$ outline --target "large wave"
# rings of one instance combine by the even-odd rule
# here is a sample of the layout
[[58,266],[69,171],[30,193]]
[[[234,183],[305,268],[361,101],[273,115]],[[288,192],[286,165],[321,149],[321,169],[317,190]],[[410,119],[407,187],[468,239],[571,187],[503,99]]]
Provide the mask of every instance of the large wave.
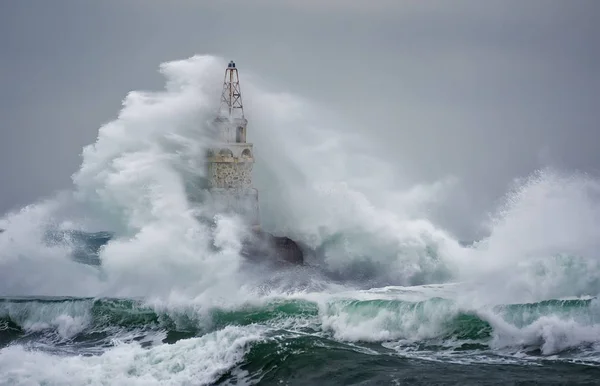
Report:
[[[342,351],[387,357],[393,353],[415,358],[460,363],[504,363],[517,360],[539,363],[543,358],[596,365],[600,327],[596,323],[599,309],[596,299],[553,300],[535,303],[467,309],[454,301],[432,296],[426,288],[407,290],[396,287],[385,291],[349,292],[339,296],[304,296],[264,298],[262,302],[234,308],[217,307],[205,313],[191,307],[170,309],[152,306],[136,300],[79,298],[5,299],[0,300],[0,345],[11,344],[0,351],[0,382],[96,383],[100,380],[114,384],[180,384],[192,381],[202,384],[212,383],[223,377],[231,379],[239,375],[259,380],[288,359],[308,351],[319,356],[319,350]],[[233,369],[241,370],[244,365],[257,368],[252,374],[234,374]],[[415,296],[424,296],[423,300],[416,301]],[[57,367],[63,371],[53,371]]]
[[[4,217],[1,226],[7,230],[2,236],[2,273],[16,280],[4,281],[0,292],[7,294],[131,296],[145,295],[194,297],[200,294],[235,294],[248,275],[239,275],[240,237],[244,230],[237,218],[216,215],[216,228],[196,220],[199,214],[211,215],[210,210],[202,201],[199,186],[204,174],[203,155],[210,142],[210,121],[216,109],[220,75],[225,61],[211,56],[196,56],[189,59],[162,64],[161,71],[167,80],[165,90],[157,92],[131,92],[125,99],[118,118],[100,127],[97,142],[83,149],[81,168],[73,175],[74,190]],[[440,241],[455,243],[446,234],[424,219],[415,217],[419,205],[433,198],[427,188],[383,194],[392,175],[387,166],[376,158],[361,154],[357,139],[336,130],[337,121],[299,97],[265,91],[249,77],[243,83],[246,106],[250,120],[249,135],[257,149],[256,185],[261,193],[261,211],[265,228],[276,233],[285,233],[318,250],[326,270],[344,277],[359,276],[377,279],[385,273],[393,273],[384,279],[405,283],[447,278],[443,263],[431,258],[429,248]],[[48,245],[45,235],[50,228],[113,232],[115,236],[100,250],[101,270],[82,268],[65,258],[75,242],[70,239]],[[34,279],[25,272],[39,272],[39,263],[58,273]]]
[[[451,178],[432,185],[397,189],[399,178],[388,165],[367,150],[370,142],[347,132],[347,123],[296,95],[266,91],[250,75],[242,79],[247,114],[250,120],[249,139],[255,143],[258,160],[254,180],[260,192],[262,221],[266,230],[291,236],[316,250],[318,257],[310,263],[321,266],[333,278],[360,279],[372,285],[416,285],[437,282],[461,281],[484,282],[487,290],[477,292],[479,297],[498,292],[492,286],[502,288],[503,301],[537,300],[564,296],[597,294],[599,209],[599,183],[586,175],[565,175],[549,170],[540,171],[515,186],[490,222],[489,237],[467,248],[427,219],[428,205],[443,199],[443,195],[456,181]],[[215,110],[224,60],[210,56],[197,56],[160,65],[167,82],[164,91],[128,93],[118,117],[100,128],[97,141],[83,149],[81,168],[73,175],[74,189],[3,217],[0,226],[7,230],[0,236],[1,294],[130,296],[145,295],[169,296],[181,291],[189,298],[218,287],[217,293],[234,292],[245,280],[240,273],[240,238],[244,230],[237,218],[217,215],[215,228],[196,220],[200,214],[212,215],[201,199],[200,182],[204,176],[203,155],[211,140],[209,123]],[[116,235],[100,250],[102,270],[83,267],[66,258],[74,240],[47,243],[47,229],[69,229],[112,232]]]
[[[210,212],[199,188],[204,177],[203,156],[211,141],[209,121],[216,110],[224,59],[208,56],[197,56],[160,65],[167,82],[164,91],[134,92],[127,95],[117,118],[99,128],[97,141],[83,150],[81,167],[73,176],[73,188],[1,218],[0,225],[0,296],[61,296],[92,297],[67,306],[41,303],[5,303],[0,319],[0,333],[16,335],[55,329],[58,341],[101,329],[113,329],[115,324],[156,324],[169,331],[182,332],[168,324],[187,323],[191,334],[171,347],[158,346],[147,352],[131,340],[100,358],[70,358],[67,368],[103,366],[113,372],[125,357],[135,357],[160,381],[160,375],[151,368],[159,359],[202,351],[216,368],[228,368],[248,353],[250,342],[260,342],[282,326],[264,327],[267,319],[293,320],[293,331],[313,323],[335,340],[381,342],[399,352],[413,349],[413,344],[449,344],[453,340],[469,340],[491,349],[534,347],[546,355],[597,342],[596,303],[560,303],[557,299],[599,295],[600,183],[590,176],[542,170],[517,183],[490,219],[487,237],[467,247],[427,218],[428,208],[444,199],[444,193],[460,182],[451,177],[430,185],[407,186],[393,169],[368,149],[370,140],[349,134],[348,123],[295,95],[267,91],[251,76],[243,73],[242,84],[250,140],[256,145],[255,185],[259,190],[263,228],[274,233],[285,234],[311,248],[310,267],[272,272],[245,264],[240,254],[244,226],[238,218]],[[47,237],[57,230],[94,232],[109,231],[113,236],[98,251],[99,265],[82,264],[71,257],[84,240],[69,236]],[[43,353],[23,353],[21,345],[0,350],[0,367],[9,368],[14,359],[26,356],[51,368],[58,359]],[[253,304],[263,306],[275,297],[282,299],[284,305],[272,306],[267,316],[248,315],[256,324],[229,323],[241,315],[228,315]],[[141,308],[116,302],[117,307],[134,310],[132,316],[114,316],[113,303],[93,299],[139,299]],[[208,367],[187,369],[211,380],[217,376]],[[542,304],[543,312],[525,315],[526,303]],[[223,353],[216,348],[221,342],[236,348]],[[209,216],[215,224],[197,220]],[[578,310],[571,313],[559,311],[565,307]],[[544,308],[544,300],[558,301]],[[522,304],[515,312],[509,304]],[[335,294],[346,297],[331,302]],[[45,309],[51,314],[34,316]]]

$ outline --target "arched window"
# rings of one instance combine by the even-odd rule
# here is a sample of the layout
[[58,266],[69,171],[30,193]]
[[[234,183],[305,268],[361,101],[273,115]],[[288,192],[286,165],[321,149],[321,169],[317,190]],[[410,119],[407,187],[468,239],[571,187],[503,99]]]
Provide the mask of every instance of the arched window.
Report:
[[242,157],[245,158],[251,158],[252,156],[251,151],[248,149],[244,149],[241,154]]

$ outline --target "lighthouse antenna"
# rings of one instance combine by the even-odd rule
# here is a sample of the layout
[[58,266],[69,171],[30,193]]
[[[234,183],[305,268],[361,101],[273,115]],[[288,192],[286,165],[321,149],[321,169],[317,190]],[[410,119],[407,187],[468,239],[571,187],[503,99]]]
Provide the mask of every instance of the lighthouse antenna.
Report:
[[223,85],[223,89],[221,98],[220,113],[220,117],[235,118],[244,118],[243,106],[242,101],[241,91],[239,83],[239,76],[238,71],[234,62],[230,61],[225,71],[225,75]]

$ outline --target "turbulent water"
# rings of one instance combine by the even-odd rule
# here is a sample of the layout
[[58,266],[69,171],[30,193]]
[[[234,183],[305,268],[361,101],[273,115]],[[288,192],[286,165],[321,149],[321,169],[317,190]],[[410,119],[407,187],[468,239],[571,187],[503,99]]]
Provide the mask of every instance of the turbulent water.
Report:
[[455,183],[450,179],[428,186],[404,187],[388,165],[369,154],[362,139],[341,134],[345,124],[296,96],[265,91],[255,79],[241,77],[250,138],[256,148],[255,185],[260,189],[262,223],[267,230],[292,237],[312,250],[305,267],[274,267],[246,262],[240,255],[244,226],[238,218],[213,213],[198,187],[204,175],[201,160],[210,139],[208,122],[216,107],[224,60],[206,55],[161,65],[167,84],[163,92],[130,92],[118,117],[99,129],[97,142],[84,149],[81,167],[73,176],[73,189],[3,216],[0,226],[0,310],[0,385],[79,385],[324,384],[597,384],[600,374],[600,183],[588,176],[541,170],[515,186],[490,221],[488,237],[466,246],[428,220],[427,211]]

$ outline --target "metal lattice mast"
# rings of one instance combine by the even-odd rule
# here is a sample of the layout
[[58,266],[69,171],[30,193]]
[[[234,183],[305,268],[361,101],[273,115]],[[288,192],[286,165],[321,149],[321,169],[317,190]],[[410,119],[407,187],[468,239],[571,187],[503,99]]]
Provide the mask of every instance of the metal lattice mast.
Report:
[[223,84],[223,89],[221,98],[220,113],[222,117],[225,113],[227,118],[244,118],[243,106],[242,102],[241,91],[239,83],[239,78],[238,71],[233,61],[230,61],[226,70],[225,71],[225,76]]

